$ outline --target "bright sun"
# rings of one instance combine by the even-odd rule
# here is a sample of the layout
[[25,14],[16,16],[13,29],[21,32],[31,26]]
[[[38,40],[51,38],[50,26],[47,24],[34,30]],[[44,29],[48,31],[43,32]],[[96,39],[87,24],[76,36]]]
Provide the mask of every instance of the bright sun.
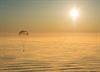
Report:
[[76,20],[79,14],[77,9],[75,8],[73,8],[70,13],[73,20]]

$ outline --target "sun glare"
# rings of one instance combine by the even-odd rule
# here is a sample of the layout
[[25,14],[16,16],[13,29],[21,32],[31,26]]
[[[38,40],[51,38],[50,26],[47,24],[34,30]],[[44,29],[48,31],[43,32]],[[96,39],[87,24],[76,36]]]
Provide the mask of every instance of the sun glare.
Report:
[[73,8],[70,13],[73,20],[76,20],[79,14],[77,9],[75,8]]

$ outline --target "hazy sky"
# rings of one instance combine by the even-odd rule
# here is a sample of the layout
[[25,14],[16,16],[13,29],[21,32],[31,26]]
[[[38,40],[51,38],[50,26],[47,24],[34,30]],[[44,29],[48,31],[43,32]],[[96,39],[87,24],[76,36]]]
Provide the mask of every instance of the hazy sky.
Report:
[[[100,0],[0,0],[0,33],[15,33],[19,31],[20,30],[26,30],[30,31],[34,33],[35,32],[75,32],[100,32]],[[77,23],[73,23],[73,22],[70,16],[70,10],[74,7],[76,7],[79,11],[79,16],[76,22]]]

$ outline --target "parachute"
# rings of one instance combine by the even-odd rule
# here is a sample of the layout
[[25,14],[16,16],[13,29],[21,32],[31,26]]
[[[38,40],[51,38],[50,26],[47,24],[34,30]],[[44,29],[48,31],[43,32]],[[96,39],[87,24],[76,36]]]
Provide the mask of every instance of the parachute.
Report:
[[28,36],[29,35],[28,31],[23,30],[19,32],[19,35],[22,36]]
[[20,30],[22,31],[19,31],[20,41],[23,49],[23,53],[24,51],[27,39],[28,34],[29,35],[28,31],[24,30]]

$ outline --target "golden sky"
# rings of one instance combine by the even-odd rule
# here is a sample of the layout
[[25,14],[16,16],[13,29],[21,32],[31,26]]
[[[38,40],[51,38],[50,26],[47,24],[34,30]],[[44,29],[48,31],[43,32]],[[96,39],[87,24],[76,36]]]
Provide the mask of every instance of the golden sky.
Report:
[[[15,33],[21,30],[27,30],[33,32],[33,33],[38,32],[65,32],[63,33],[72,32],[100,32],[100,0],[0,0],[0,33]],[[79,18],[78,16],[76,23],[75,21],[75,26],[72,20],[70,15],[70,11],[73,7],[77,8],[77,9],[79,12]]]

